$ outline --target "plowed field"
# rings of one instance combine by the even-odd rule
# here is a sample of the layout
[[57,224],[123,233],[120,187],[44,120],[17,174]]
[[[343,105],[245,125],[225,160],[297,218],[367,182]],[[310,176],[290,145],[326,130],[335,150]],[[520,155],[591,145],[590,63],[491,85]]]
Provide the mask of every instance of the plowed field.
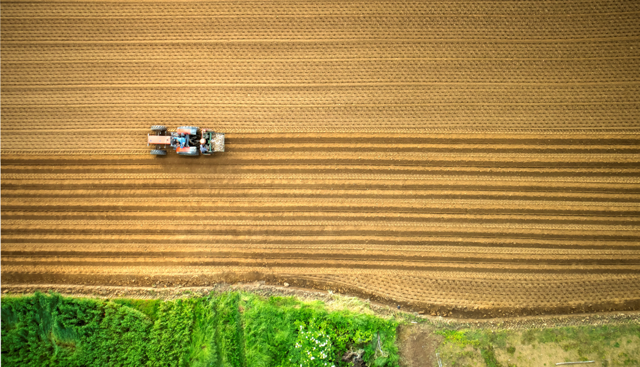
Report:
[[[640,2],[627,1],[494,2],[490,1],[213,1],[209,2],[31,1],[2,1],[2,279],[5,284],[77,284],[147,286],[206,285],[216,282],[257,280],[348,292],[417,310],[459,316],[490,316],[640,309]],[[150,125],[196,125],[227,133],[227,152],[211,157],[151,157],[145,144]]]

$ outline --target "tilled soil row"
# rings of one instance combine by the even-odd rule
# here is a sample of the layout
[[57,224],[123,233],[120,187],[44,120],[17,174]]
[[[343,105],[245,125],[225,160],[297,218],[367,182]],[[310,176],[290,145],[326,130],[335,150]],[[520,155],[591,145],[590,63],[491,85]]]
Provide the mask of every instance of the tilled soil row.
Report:
[[140,18],[141,13],[150,18],[165,17],[169,18],[182,17],[236,17],[240,14],[257,17],[340,16],[360,16],[364,15],[377,16],[467,16],[486,14],[495,17],[507,16],[512,17],[536,18],[560,13],[564,16],[604,15],[612,13],[627,13],[640,12],[640,8],[637,4],[623,1],[613,1],[605,3],[593,2],[571,2],[543,5],[533,1],[525,1],[517,4],[501,4],[467,1],[463,1],[439,4],[410,1],[403,2],[389,1],[350,2],[344,3],[322,2],[310,4],[303,1],[283,1],[266,4],[260,1],[244,1],[235,5],[231,10],[227,4],[221,3],[179,2],[173,3],[166,2],[156,3],[151,2],[123,3],[116,7],[97,2],[71,2],[58,4],[44,3],[33,4],[26,1],[15,1],[3,3],[2,8],[5,18],[55,18],[62,17],[87,18]]
[[[571,191],[575,193],[640,194],[640,188],[637,183],[623,183],[583,182],[579,183],[569,182],[517,182],[485,181],[479,178],[473,181],[451,183],[446,180],[398,180],[374,183],[370,180],[355,180],[351,179],[333,180],[306,180],[264,179],[259,182],[252,180],[240,180],[220,179],[214,174],[189,177],[192,189],[201,190],[206,188],[232,191],[237,190],[280,190],[304,188],[306,190],[334,190],[338,194],[344,190],[365,190],[387,191],[408,190],[412,192],[427,192],[436,190],[444,192],[463,191],[467,192],[480,191],[516,192],[539,192],[546,193]],[[48,191],[56,187],[65,187],[69,189],[86,190],[95,187],[114,190],[121,189],[138,189],[143,188],[150,190],[177,187],[184,182],[184,178],[168,177],[146,178],[136,174],[117,177],[84,178],[80,175],[69,175],[65,177],[54,178],[43,175],[33,175],[24,179],[10,175],[3,175],[2,190],[28,189]],[[47,180],[40,183],[34,183],[35,179]]]
[[516,272],[531,272],[524,267],[533,265],[554,271],[554,265],[567,265],[566,273],[586,265],[593,265],[594,270],[606,265],[618,271],[640,265],[640,255],[625,253],[618,255],[607,255],[597,254],[593,255],[574,253],[569,257],[562,257],[555,254],[540,254],[533,258],[528,254],[506,254],[440,253],[428,251],[409,253],[403,255],[386,252],[366,251],[341,253],[338,249],[329,254],[316,251],[302,251],[296,252],[270,249],[269,253],[262,253],[257,249],[248,249],[244,251],[232,251],[219,248],[202,251],[163,251],[143,252],[123,251],[119,254],[109,250],[102,253],[95,251],[51,251],[41,250],[34,254],[26,251],[2,251],[3,265],[66,265],[77,263],[89,266],[99,262],[110,265],[127,266],[136,263],[140,266],[156,265],[160,263],[182,263],[186,266],[200,265],[205,266],[233,262],[240,264],[244,261],[251,263],[255,260],[264,261],[264,266],[274,267],[290,266],[296,262],[312,264],[320,268],[343,267],[345,263],[351,261],[355,267],[375,268],[384,265],[388,269],[407,263],[407,270],[413,266],[440,266],[447,263],[469,262],[476,265],[491,264],[497,267],[505,267]]
[[[505,156],[511,154],[516,157],[526,157],[541,154],[550,158],[560,155],[577,155],[586,154],[593,158],[605,155],[610,156],[612,151],[619,156],[638,154],[640,150],[637,145],[625,145],[603,146],[594,145],[586,147],[578,147],[569,145],[563,146],[536,146],[530,145],[522,146],[496,145],[490,146],[474,144],[457,144],[448,146],[444,144],[404,144],[393,149],[394,153],[434,153],[434,156],[452,156],[456,154],[467,154],[471,157],[476,157],[482,154],[493,154]],[[284,153],[317,152],[321,153],[332,152],[344,152],[362,154],[380,154],[389,152],[389,142],[382,144],[354,144],[346,143],[320,144],[306,143],[298,144],[294,143],[270,142],[251,144],[236,143],[235,140],[228,139],[225,148],[225,153]],[[149,151],[142,149],[131,149],[136,152],[142,152],[146,155]],[[38,148],[33,151],[46,151],[46,148]],[[75,153],[83,153],[80,151],[90,149],[76,149]],[[108,134],[103,131],[96,134]],[[17,124],[22,129],[23,125]],[[4,130],[12,130],[8,128]]]
[[[166,62],[158,61],[122,62],[108,61],[96,63],[51,62],[38,64],[22,63],[2,63],[8,75],[2,82],[2,86],[27,86],[50,85],[68,86],[117,85],[132,85],[143,84],[151,80],[158,84],[250,85],[255,84],[270,86],[297,85],[315,85],[361,83],[405,83],[418,85],[450,83],[454,84],[495,83],[635,83],[639,82],[635,72],[640,64],[638,59],[539,60],[417,60],[413,59],[395,60],[356,60],[319,61],[315,60],[270,60],[186,61]],[[35,67],[41,73],[37,76],[32,74]],[[378,72],[382,69],[388,70],[384,75]],[[11,25],[5,25],[2,35]]]
[[[116,236],[95,234],[70,236],[65,241],[65,236],[53,231],[35,231],[31,236],[20,235],[13,231],[7,231],[4,248],[11,253],[27,254],[31,250],[34,257],[43,256],[61,251],[72,255],[77,252],[88,251],[98,256],[98,251],[103,251],[106,257],[129,257],[128,253],[143,252],[149,257],[166,256],[161,254],[177,252],[186,253],[192,252],[197,253],[205,251],[212,258],[230,248],[250,258],[269,258],[268,252],[275,251],[279,257],[288,258],[285,253],[307,251],[312,258],[319,251],[327,256],[317,255],[324,260],[351,248],[350,254],[362,253],[366,255],[392,258],[410,253],[415,254],[417,261],[431,262],[443,256],[433,254],[439,251],[455,258],[456,266],[473,260],[475,255],[500,262],[520,262],[523,257],[534,263],[563,262],[567,259],[575,259],[575,266],[596,256],[596,260],[607,264],[610,259],[620,259],[620,263],[632,262],[640,247],[632,241],[603,240],[584,243],[576,240],[540,240],[503,238],[495,240],[489,237],[472,237],[459,242],[448,239],[425,241],[407,239],[383,238],[370,236],[366,239],[352,240],[348,237],[282,236],[249,236],[227,234],[218,236],[191,236],[183,234],[163,235],[157,233],[147,236],[126,233]],[[167,248],[167,243],[180,248]]]
[[[103,118],[109,113],[79,112],[82,119],[91,118],[93,122],[79,120],[72,126],[66,125],[75,118],[66,117],[61,121],[55,121],[57,111],[51,111],[54,115],[35,118],[38,126],[22,119],[13,119],[3,106],[3,113],[8,119],[2,154],[33,154],[34,156],[53,155],[58,159],[62,158],[61,154],[84,155],[88,157],[94,155],[103,156],[105,161],[115,154],[124,155],[133,153],[148,156],[135,158],[139,160],[149,157],[145,145],[145,133],[149,133],[148,126],[163,119],[153,117],[159,109],[153,109],[142,115],[150,121],[138,121],[133,129],[132,115],[128,116],[126,125],[119,125],[112,120],[104,124],[95,121]],[[526,149],[534,151],[528,153],[560,153],[567,145],[579,150],[573,154],[583,153],[589,155],[600,154],[632,153],[637,147],[639,129],[627,129],[628,135],[619,134],[607,137],[603,142],[598,142],[596,133],[604,133],[602,129],[582,130],[580,138],[563,140],[553,139],[553,134],[569,134],[573,130],[547,128],[530,132],[535,133],[546,132],[545,138],[531,139],[523,139],[521,130],[514,129],[514,140],[510,143],[506,137],[502,139],[489,139],[470,136],[451,139],[439,134],[430,138],[414,139],[398,137],[399,134],[378,134],[385,130],[380,124],[368,138],[358,133],[365,144],[378,144],[377,151],[383,147],[387,153],[392,151],[389,146],[398,147],[402,153],[415,153],[415,143],[423,154],[432,152],[444,157],[449,153],[465,153],[471,148],[479,148],[475,153],[506,153],[505,148],[511,153],[524,153],[513,149],[524,148],[516,145],[528,145]],[[314,152],[313,139],[304,129],[321,133],[323,129],[309,128],[308,118],[299,135],[307,135],[302,139],[291,134],[278,134],[266,139],[262,133],[253,139],[247,139],[247,135],[236,137],[230,133],[228,144],[232,154],[237,144],[259,144],[266,150],[271,147],[275,148],[273,153],[300,152],[306,151],[295,147],[288,150],[281,149],[282,143],[304,144]],[[334,138],[319,136],[318,143],[335,145],[326,147],[325,152],[341,152],[336,146],[359,144],[354,139],[343,139],[344,132]],[[22,133],[26,129],[37,129],[47,133],[47,139],[43,139],[30,149],[25,149]],[[52,136],[63,134],[65,141],[70,139],[84,143],[80,145],[60,146]],[[235,132],[246,130],[237,124],[222,125],[216,128]],[[424,129],[416,125],[409,130],[426,135]],[[301,130],[294,124],[286,123],[288,131]],[[366,149],[356,150],[351,149],[351,154],[366,153]],[[182,121],[166,121],[163,123],[181,125]],[[346,128],[337,126],[330,129],[341,131]],[[358,130],[370,131],[367,127],[362,126]],[[602,144],[609,147],[611,151],[603,150]],[[278,132],[273,126],[266,131]],[[256,151],[255,147],[248,147],[252,153]],[[51,129],[52,124],[58,125],[58,129]],[[592,134],[590,139],[584,139],[588,133]],[[493,151],[487,148],[492,148],[492,144],[497,145]],[[402,150],[408,143],[411,148]],[[624,121],[634,121],[631,116]],[[85,128],[95,124],[97,128]],[[244,152],[241,146],[236,152]],[[48,121],[46,126],[42,125],[42,121]],[[208,127],[210,122],[201,124]],[[32,112],[32,107],[24,110]],[[165,116],[172,113],[167,110]],[[37,135],[39,140],[44,135]],[[588,151],[591,146],[595,151]],[[476,128],[476,132],[484,130]],[[451,134],[457,132],[450,129]],[[430,150],[434,145],[436,150]],[[463,149],[457,151],[455,147]],[[399,127],[395,126],[390,131]]]
[[282,165],[262,166],[256,165],[239,167],[225,166],[209,166],[205,168],[187,165],[170,167],[159,165],[141,165],[137,170],[135,165],[89,166],[85,165],[70,167],[55,165],[44,166],[28,165],[18,166],[5,164],[2,169],[9,183],[16,179],[37,180],[62,180],[72,178],[83,180],[98,178],[104,183],[110,182],[158,179],[174,179],[181,177],[190,181],[206,180],[218,186],[222,183],[229,182],[247,183],[252,181],[285,182],[292,180],[329,182],[346,181],[380,181],[391,187],[397,186],[403,182],[426,184],[450,181],[468,185],[470,181],[476,181],[491,185],[501,184],[515,186],[540,185],[544,183],[555,182],[554,187],[563,185],[580,187],[589,186],[588,183],[619,184],[636,183],[640,170],[633,168],[618,169],[596,168],[529,168],[449,167],[387,166],[365,167],[361,165],[317,166],[315,170],[301,165],[289,166]]
[[[372,256],[384,257],[391,260],[396,259],[410,260],[414,256],[419,260],[453,256],[471,257],[476,256],[483,258],[493,255],[498,259],[531,259],[536,261],[546,259],[559,260],[573,256],[587,259],[600,257],[605,260],[622,256],[632,259],[638,256],[640,248],[621,249],[617,248],[601,249],[575,248],[550,249],[511,247],[500,248],[475,246],[448,246],[444,244],[434,244],[427,246],[410,246],[370,245],[365,248],[361,245],[352,243],[324,244],[260,243],[237,243],[220,241],[214,249],[206,244],[186,243],[179,247],[168,244],[157,243],[152,246],[137,243],[110,244],[97,242],[91,243],[69,243],[52,245],[45,243],[6,243],[3,247],[3,256],[28,257],[29,252],[37,251],[39,256],[49,258],[63,256],[71,257],[76,256],[111,257],[118,255],[124,258],[131,257],[194,257],[203,256],[211,258],[218,257],[242,257],[255,258],[260,257],[271,258],[291,256],[296,257],[323,258],[347,258],[351,256],[362,259]],[[275,255],[271,254],[272,249]],[[153,251],[149,252],[150,247]]]
[[66,16],[62,18],[6,18],[2,32],[6,42],[77,42],[168,41],[256,41],[365,40],[435,40],[457,41],[474,40],[495,40],[516,42],[529,41],[551,41],[596,40],[611,37],[637,37],[637,8],[635,11],[619,13],[579,14],[570,17],[550,16],[535,17],[535,22],[530,17],[444,16],[435,17],[411,15],[397,16],[374,16],[363,14],[356,16],[335,15],[331,16],[286,17],[274,16],[258,17],[239,14],[233,17],[217,17],[213,23],[210,18],[193,16],[160,18],[141,16],[133,18],[108,17],[104,18]]
[[[584,123],[595,115],[589,111],[577,112],[576,121],[569,117],[560,115],[538,120],[536,116],[529,116],[520,112],[506,113],[497,112],[497,116],[486,117],[494,122],[504,117],[505,121],[497,126],[489,126],[481,122],[482,127],[464,127],[475,122],[466,122],[454,123],[431,113],[430,115],[438,124],[432,124],[428,121],[418,122],[386,122],[373,116],[365,117],[361,120],[352,120],[347,116],[321,116],[312,121],[305,115],[293,121],[273,123],[277,116],[269,117],[264,121],[256,121],[252,116],[263,116],[260,110],[249,113],[240,121],[230,121],[216,124],[216,130],[234,133],[251,133],[255,132],[280,134],[285,133],[323,134],[331,131],[378,134],[382,132],[412,134],[480,133],[485,134],[511,132],[515,134],[529,133],[534,134],[543,133],[549,135],[580,134],[597,136],[601,134],[638,135],[640,130],[635,122],[636,111],[630,111],[619,107],[611,108],[617,116],[603,116],[588,124]],[[166,119],[178,112],[174,110],[158,112],[166,108],[158,107],[150,107],[137,111],[124,112],[112,118],[105,117],[111,112],[98,106],[90,109],[75,111],[75,116],[59,116],[58,111],[50,111],[46,115],[27,119],[12,119],[14,128],[7,131],[7,139],[14,142],[14,149],[3,149],[3,154],[22,155],[34,154],[39,155],[59,155],[63,154],[80,155],[147,155],[148,151],[140,146],[146,145],[146,139],[140,135],[146,133],[151,124],[161,122],[170,126],[183,124],[185,120],[204,126],[211,125],[207,121],[218,118],[216,113],[206,116],[189,116],[173,120]],[[15,143],[20,142],[20,126],[26,126],[56,135],[59,140],[78,135],[78,141],[88,141],[87,145],[60,148],[52,145],[48,139],[39,139],[36,145],[43,148],[26,148],[23,144],[18,147]],[[337,120],[346,120],[345,124],[327,125],[327,121]],[[559,127],[558,119],[568,123],[572,127]],[[128,124],[121,123],[125,120],[140,127],[130,129]],[[542,127],[534,129],[530,128],[532,121]],[[609,125],[611,128],[598,128],[594,125]],[[231,119],[239,118],[238,112],[234,112]],[[42,125],[43,118],[50,121],[46,126]],[[60,129],[51,128],[53,123],[60,125]],[[99,128],[86,128],[95,123]],[[116,125],[102,130],[104,125]],[[522,118],[522,124],[513,121]],[[195,112],[203,109],[194,107]],[[121,133],[116,130],[131,132]]]
[[[583,133],[559,135],[542,131],[532,134],[505,131],[501,133],[472,133],[456,132],[452,130],[448,133],[406,134],[402,133],[346,133],[337,131],[329,133],[236,133],[225,136],[229,144],[259,144],[263,146],[279,146],[283,144],[306,144],[311,148],[328,144],[340,146],[375,144],[381,144],[389,147],[389,152],[394,152],[396,147],[415,144],[423,145],[450,146],[448,147],[475,145],[479,147],[496,147],[507,146],[517,148],[535,148],[552,150],[557,146],[569,145],[576,148],[587,149],[592,146],[606,146],[616,149],[615,145],[637,146],[640,136],[640,132],[631,135],[614,133],[608,134],[591,134]],[[80,164],[84,161],[98,163],[102,161],[122,162],[122,158],[115,158],[95,156],[79,157],[63,157],[55,156],[50,159],[62,159]],[[134,128],[125,129],[133,136],[137,136],[141,132],[149,132],[149,126],[144,125],[138,129]],[[14,156],[8,155],[24,163],[37,162],[37,157]],[[145,157],[134,157],[137,165],[144,160],[158,164],[157,158],[152,156]],[[79,132],[68,132],[72,135],[92,136],[91,129],[84,129]],[[195,164],[198,160],[182,160],[187,164]]]
[[640,246],[634,239],[617,241],[615,239],[606,241],[601,238],[574,238],[570,236],[563,239],[541,239],[486,236],[465,236],[461,238],[450,238],[438,233],[431,236],[409,237],[399,235],[392,237],[380,237],[369,235],[334,236],[320,235],[302,235],[289,233],[282,235],[272,233],[268,236],[246,233],[208,234],[163,234],[153,233],[147,234],[125,233],[116,235],[107,233],[81,234],[65,234],[61,230],[59,234],[52,230],[48,233],[38,233],[24,234],[25,231],[6,231],[3,235],[3,243],[18,248],[33,248],[48,250],[70,246],[79,247],[92,243],[96,246],[104,246],[110,249],[123,245],[135,247],[141,247],[145,250],[161,248],[168,243],[182,247],[199,243],[206,247],[215,244],[216,246],[233,245],[237,248],[244,247],[255,247],[268,250],[272,246],[288,248],[322,248],[333,252],[338,247],[344,248],[371,249],[383,247],[388,251],[415,249],[422,250],[441,247],[449,251],[467,251],[481,246],[485,251],[503,252],[536,251],[544,253],[556,253],[556,251],[570,250],[627,251],[639,250]]
[[[453,215],[469,215],[560,216],[566,219],[577,216],[589,219],[594,217],[609,218],[633,218],[640,215],[640,209],[631,203],[616,206],[611,203],[599,206],[581,203],[564,203],[553,208],[542,207],[540,202],[504,202],[511,205],[505,208],[500,202],[483,201],[410,201],[354,200],[350,202],[328,203],[324,199],[274,200],[257,198],[231,201],[201,197],[203,198],[191,198],[181,203],[181,213],[218,211],[230,213],[250,211],[252,212],[287,213],[304,212],[329,213],[423,213]],[[120,213],[124,215],[128,212],[138,212],[140,216],[153,211],[163,212],[172,211],[178,199],[149,202],[143,198],[133,199],[133,198],[105,200],[97,202],[93,199],[51,198],[45,202],[38,199],[28,199],[2,198],[2,206],[6,215],[17,212],[33,215],[37,212],[109,212],[113,214]]]
[[[5,61],[37,63],[55,61],[80,62],[94,62],[107,60],[124,61],[151,60],[176,61],[209,59],[213,53],[220,60],[318,59],[322,60],[415,58],[422,59],[530,59],[552,60],[557,59],[595,59],[628,58],[640,56],[640,41],[636,37],[620,38],[577,40],[569,42],[547,42],[543,40],[536,41],[510,42],[502,40],[458,40],[451,42],[436,40],[385,40],[345,39],[338,42],[331,40],[314,40],[310,42],[291,42],[286,40],[267,42],[222,42],[214,40],[200,41],[166,41],[119,43],[35,43],[29,42],[3,43],[1,47]],[[363,87],[362,92],[349,90],[354,96],[375,88]],[[296,95],[288,94],[278,100],[291,100]],[[23,12],[29,4],[21,2],[19,9]],[[253,89],[246,94],[257,95]],[[512,86],[516,88],[527,88],[527,86]],[[561,98],[572,98],[568,94]],[[9,4],[3,3],[2,10]],[[154,4],[155,10],[160,4]],[[573,85],[568,88],[580,88]],[[45,5],[39,2],[38,7]]]
[[123,190],[75,190],[70,189],[62,190],[30,190],[7,190],[3,196],[11,198],[124,198],[131,196],[150,199],[162,195],[177,197],[190,197],[194,195],[202,197],[214,197],[218,199],[245,197],[250,195],[273,198],[323,198],[330,200],[347,198],[380,199],[390,200],[411,198],[418,199],[432,199],[495,200],[539,200],[563,202],[567,201],[590,202],[596,205],[602,205],[609,202],[640,203],[640,196],[635,194],[618,194],[612,195],[588,193],[584,194],[574,193],[555,193],[541,192],[537,193],[478,191],[474,192],[458,191],[430,191],[376,190],[319,190],[249,189],[228,190],[216,189],[157,189],[152,191],[139,189]]
[[[228,182],[232,180],[239,182],[259,182],[263,180],[275,180],[332,181],[396,181],[418,182],[425,183],[443,181],[457,182],[474,181],[494,182],[499,181],[510,182],[528,182],[535,185],[541,182],[570,183],[606,183],[619,184],[638,183],[638,178],[629,176],[617,177],[616,173],[634,173],[639,170],[613,170],[595,169],[590,171],[594,175],[578,177],[574,175],[565,177],[557,174],[564,172],[570,174],[565,170],[547,172],[556,174],[550,177],[540,177],[541,170],[512,169],[502,170],[497,169],[492,175],[489,170],[479,169],[471,169],[464,173],[448,170],[450,174],[443,174],[426,172],[421,175],[380,173],[354,174],[347,172],[336,173],[296,174],[262,173],[194,173],[190,172],[178,173],[166,173],[154,172],[153,167],[140,168],[137,172],[130,166],[113,167],[113,172],[105,174],[104,169],[89,167],[87,172],[82,173],[75,169],[67,169],[63,166],[46,167],[26,166],[14,166],[4,165],[3,170],[3,175],[9,183],[12,180],[66,180],[73,178],[80,180],[98,179],[109,180],[127,180],[175,179],[179,178],[190,180],[207,179],[211,182]],[[528,177],[517,174],[530,173],[537,177]],[[609,172],[609,177],[600,176]],[[578,168],[573,174],[581,173]],[[390,186],[398,183],[390,182]]]
[[151,221],[131,220],[9,220],[3,221],[2,233],[10,235],[20,234],[27,231],[31,234],[52,234],[69,233],[89,235],[97,235],[109,233],[131,234],[169,234],[184,235],[193,234],[196,228],[209,235],[259,235],[270,236],[275,235],[314,236],[318,235],[341,236],[357,236],[365,233],[371,236],[387,237],[402,236],[481,237],[550,240],[571,240],[634,241],[640,239],[637,230],[634,226],[543,225],[507,224],[466,225],[461,223],[443,223],[435,222],[389,223],[342,221],[331,222],[297,221],[276,221],[272,222],[217,220],[168,220],[164,219]]
[[[520,286],[527,288],[526,283],[532,282],[529,287],[538,288],[543,288],[545,283],[560,285],[566,285],[570,283],[581,282],[587,284],[594,280],[621,280],[626,281],[637,280],[637,275],[630,273],[616,273],[598,274],[582,272],[553,272],[549,273],[533,272],[514,273],[502,271],[497,272],[483,271],[474,272],[464,270],[460,271],[442,266],[435,271],[423,270],[397,269],[388,270],[380,269],[337,267],[329,269],[316,268],[307,266],[297,267],[283,267],[267,268],[257,261],[253,263],[245,262],[240,266],[222,266],[188,265],[169,267],[152,265],[141,267],[132,266],[128,267],[96,265],[70,266],[50,264],[41,268],[33,266],[17,266],[7,265],[6,271],[16,277],[26,274],[34,274],[43,279],[51,276],[56,277],[61,277],[65,274],[114,275],[139,276],[166,275],[178,276],[183,280],[195,279],[203,275],[217,274],[232,271],[242,275],[257,272],[263,273],[268,272],[276,274],[300,274],[308,276],[314,276],[354,274],[360,276],[379,275],[384,273],[395,274],[401,276],[413,277],[412,279],[423,281],[427,279],[456,279],[492,282],[496,283],[514,281]],[[399,283],[393,281],[387,285],[393,288],[404,287]],[[412,297],[421,290],[410,291],[406,294]],[[508,298],[500,302],[508,303],[515,300]],[[500,294],[505,295],[502,291],[506,291],[501,289]],[[179,285],[185,283],[177,283],[173,285]]]
[[[355,90],[348,86],[280,86],[224,86],[190,85],[178,86],[162,85],[140,86],[85,86],[81,87],[49,86],[39,88],[27,87],[11,87],[6,89],[2,96],[4,104],[12,106],[80,106],[84,105],[119,106],[143,105],[150,106],[165,106],[192,104],[194,100],[204,100],[203,106],[286,107],[336,107],[340,106],[363,107],[418,107],[452,105],[460,108],[474,106],[492,106],[498,108],[506,106],[530,106],[549,107],[575,104],[618,105],[640,102],[640,85],[632,83],[597,85],[590,84],[558,85],[480,85],[470,84],[403,85],[363,86]],[[629,44],[632,50],[640,47],[640,40]],[[8,46],[2,45],[2,51]],[[322,45],[325,49],[331,45]]]
[[160,210],[146,213],[134,212],[93,212],[53,211],[41,210],[26,212],[15,212],[5,209],[3,213],[3,219],[15,221],[20,220],[39,221],[44,220],[89,220],[103,220],[107,214],[110,220],[126,221],[128,220],[153,221],[161,217],[172,217],[178,220],[192,220],[195,212],[200,212],[198,222],[214,221],[221,217],[232,221],[253,220],[265,223],[271,222],[303,220],[310,221],[336,221],[347,220],[355,222],[367,221],[372,222],[387,222],[459,223],[495,223],[564,224],[636,226],[640,225],[640,218],[628,217],[628,213],[618,213],[617,217],[606,217],[597,219],[590,217],[576,216],[572,217],[558,216],[528,215],[489,215],[485,213],[473,215],[455,215],[439,213],[435,214],[410,214],[404,213],[386,214],[342,212],[328,212],[322,213],[318,210],[311,211],[279,212],[264,210],[264,212],[222,211],[203,213],[201,209],[183,213],[167,212]]

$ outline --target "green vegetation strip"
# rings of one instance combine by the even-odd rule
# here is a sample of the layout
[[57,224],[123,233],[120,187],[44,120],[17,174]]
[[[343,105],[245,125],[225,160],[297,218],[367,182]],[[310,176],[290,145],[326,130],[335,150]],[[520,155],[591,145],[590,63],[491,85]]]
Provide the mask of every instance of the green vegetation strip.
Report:
[[229,292],[198,298],[188,298],[171,301],[123,299],[107,300],[63,297],[59,295],[38,293],[28,296],[2,298],[2,366],[221,366],[225,367],[266,366],[351,366],[341,358],[349,351],[357,352],[368,366],[396,366],[398,362],[398,350],[395,344],[398,321],[344,310],[329,312],[321,302],[304,302],[291,298],[274,297],[266,298],[244,292]]

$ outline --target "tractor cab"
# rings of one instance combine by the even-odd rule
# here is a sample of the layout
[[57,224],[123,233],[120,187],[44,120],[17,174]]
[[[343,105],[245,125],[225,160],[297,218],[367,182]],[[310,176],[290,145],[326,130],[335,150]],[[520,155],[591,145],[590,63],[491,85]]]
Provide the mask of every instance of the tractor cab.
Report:
[[182,126],[184,127],[179,127],[176,131],[171,133],[170,146],[175,149],[175,150],[178,155],[191,156],[199,156],[198,145],[198,127]]

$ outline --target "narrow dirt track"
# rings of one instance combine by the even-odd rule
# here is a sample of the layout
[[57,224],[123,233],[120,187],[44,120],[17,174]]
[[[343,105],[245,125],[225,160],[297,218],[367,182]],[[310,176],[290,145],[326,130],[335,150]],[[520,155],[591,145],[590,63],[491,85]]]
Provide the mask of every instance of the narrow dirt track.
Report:
[[[628,1],[513,2],[455,1],[440,3],[401,1],[279,1],[201,2],[37,1],[2,1],[2,280],[7,284],[76,284],[146,286],[182,286],[258,280],[346,292],[439,315],[485,317],[640,309],[640,4]],[[145,144],[149,125],[198,125],[227,133],[227,152],[211,157],[151,157]]]

